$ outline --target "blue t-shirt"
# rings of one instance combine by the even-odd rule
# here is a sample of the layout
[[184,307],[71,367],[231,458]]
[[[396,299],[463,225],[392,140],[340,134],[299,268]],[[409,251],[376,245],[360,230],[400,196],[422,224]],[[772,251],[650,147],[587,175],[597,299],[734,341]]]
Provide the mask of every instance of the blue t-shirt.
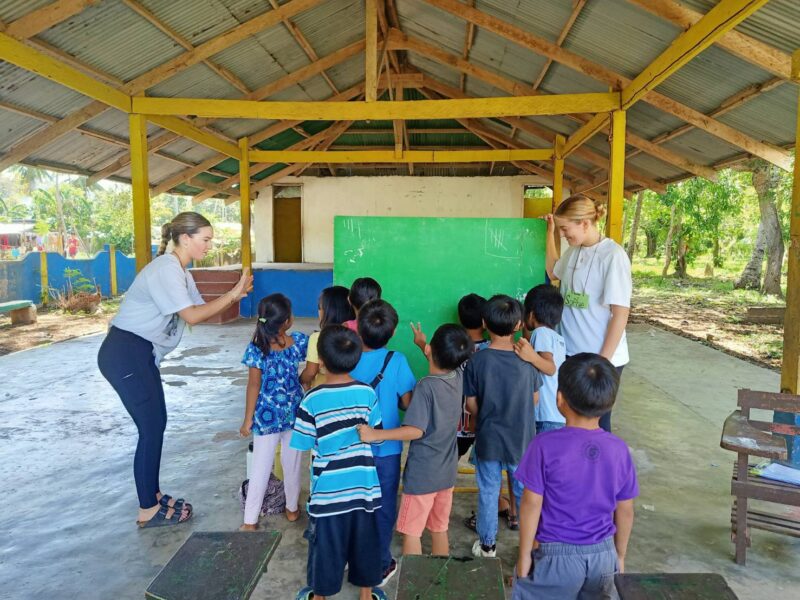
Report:
[[[380,401],[381,415],[384,429],[392,429],[400,426],[400,421],[398,401],[401,396],[413,390],[416,380],[405,356],[396,350],[384,372],[383,379],[378,386],[376,391]],[[386,348],[376,350],[364,351],[356,367],[349,375],[354,379],[369,385],[380,371],[388,352]],[[397,455],[402,453],[402,441],[385,441],[379,445],[373,445],[374,456],[381,457]]]
[[309,516],[321,517],[361,510],[372,512],[381,507],[381,489],[370,444],[361,442],[357,429],[359,424],[366,424],[374,428],[381,424],[380,405],[372,388],[359,382],[332,385],[324,384],[311,390],[302,401],[298,409],[290,446],[297,450],[313,450],[310,468],[310,497],[307,509]]
[[547,327],[541,326],[532,331],[531,344],[536,352],[544,352],[551,353],[556,367],[556,372],[552,375],[541,374],[541,385],[539,389],[539,400],[535,410],[536,421],[545,421],[565,423],[565,418],[557,409],[556,397],[558,386],[558,370],[565,360],[566,356],[565,342],[563,337],[556,331]]
[[291,336],[294,341],[293,345],[281,351],[271,351],[265,355],[252,341],[247,347],[242,362],[247,367],[260,369],[262,374],[261,385],[254,413],[252,431],[254,435],[264,435],[278,433],[292,429],[297,408],[303,397],[303,390],[299,380],[298,364],[305,360],[308,346],[308,335],[294,331]]

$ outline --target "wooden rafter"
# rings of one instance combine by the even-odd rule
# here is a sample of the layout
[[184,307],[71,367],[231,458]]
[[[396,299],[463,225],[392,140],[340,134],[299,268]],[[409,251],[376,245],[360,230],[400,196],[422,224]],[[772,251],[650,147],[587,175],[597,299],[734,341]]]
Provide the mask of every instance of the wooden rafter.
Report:
[[[195,48],[190,42],[176,31],[158,19],[155,15],[136,0],[121,0],[125,5],[158,29],[186,50],[190,51]],[[226,81],[239,91],[246,94],[250,91],[246,84],[233,73],[207,58],[201,62],[215,73]]]
[[10,23],[4,28],[4,33],[18,39],[25,39],[33,37],[46,30],[76,15],[92,5],[98,4],[101,0],[60,0],[46,5],[29,13]]
[[365,101],[374,103],[377,99],[378,77],[378,13],[377,0],[366,0],[365,25],[365,38],[366,42],[365,55]]
[[[573,0],[573,8],[555,43],[557,46],[561,47],[581,12],[586,4],[587,0]],[[548,58],[539,73],[532,86],[535,89],[539,89],[553,61],[552,58]]]
[[[474,43],[476,29],[474,24],[468,21],[465,26],[466,28],[464,45],[462,53],[462,57],[465,61],[469,61],[470,52]],[[467,73],[461,71],[460,80],[460,90],[465,91]],[[475,7],[475,0],[465,0],[463,1],[471,7]]]
[[[403,34],[395,30],[390,33],[390,45],[401,46],[425,56],[442,64],[473,76],[513,95],[534,95],[543,93],[530,87],[468,62],[456,55],[447,52],[433,45],[423,41]],[[688,171],[697,175],[712,179],[715,177],[713,169],[697,164],[674,152],[653,147],[648,141],[634,134],[629,134],[628,143],[641,150],[671,165]],[[591,135],[598,132],[603,124],[602,117],[598,117],[597,122],[598,126]],[[591,117],[583,118],[574,115],[575,120],[582,122],[590,121]]]
[[[278,9],[270,11],[243,23],[166,62],[150,70],[124,85],[119,91],[131,95],[142,93],[151,87],[240,42],[253,34],[277,24],[283,19],[292,17],[319,4],[324,0],[291,0]],[[22,160],[45,145],[57,139],[108,109],[107,105],[98,101],[94,101],[84,107],[65,116],[61,121],[45,127],[35,134],[10,149],[0,160],[0,171]]]
[[[552,59],[592,78],[605,83],[616,89],[621,89],[630,83],[629,79],[614,71],[558,46],[547,40],[482,11],[468,7],[455,0],[421,0],[453,15],[471,22],[529,50]],[[715,120],[700,112],[657,92],[651,91],[643,98],[645,102],[756,156],[764,159],[786,169],[792,161],[790,154],[755,139],[734,128]]]
[[[791,56],[752,37],[736,31],[730,31],[714,42],[719,46],[738,56],[744,60],[765,70],[785,80],[790,80],[791,64]],[[704,15],[689,8],[673,0],[627,0],[631,3],[647,11],[671,22],[684,30],[689,28],[700,20]]]
[[[285,27],[312,62],[318,61],[319,57],[311,44],[308,40],[302,33],[298,27],[291,19],[287,18],[282,20]],[[319,74],[326,82],[331,89],[336,95],[339,91],[334,83],[327,73],[323,70]],[[277,0],[268,0],[273,9],[278,9],[279,7]]]

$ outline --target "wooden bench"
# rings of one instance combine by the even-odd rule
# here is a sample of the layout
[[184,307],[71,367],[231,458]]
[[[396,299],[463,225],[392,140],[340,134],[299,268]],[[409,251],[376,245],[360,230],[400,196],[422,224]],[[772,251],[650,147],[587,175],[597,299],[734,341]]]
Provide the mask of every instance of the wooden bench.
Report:
[[500,560],[495,558],[465,558],[430,556],[403,556],[400,566],[396,600],[505,600],[503,577]]
[[258,532],[236,532],[194,532],[184,543],[147,588],[145,598],[155,600],[246,600],[250,597],[280,541],[281,535],[278,531]]
[[727,584],[724,578],[717,574],[707,573],[637,574],[619,574],[615,576],[615,584],[621,600],[737,600],[737,596]]
[[31,301],[23,300],[21,301],[15,301],[0,303],[0,313],[9,313],[11,318],[11,325],[19,325],[36,323],[37,319],[37,314],[36,307]]
[[750,544],[750,529],[761,529],[800,538],[800,521],[795,517],[770,510],[753,510],[748,505],[749,500],[792,506],[800,506],[800,486],[788,485],[749,473],[751,456],[775,460],[787,460],[787,444],[784,435],[800,435],[800,426],[756,420],[750,417],[751,408],[793,414],[800,414],[800,395],[738,390],[738,409],[725,420],[720,446],[737,453],[731,484],[731,493],[734,497],[731,519],[731,537],[735,544],[735,557],[738,564],[745,565],[747,548]]

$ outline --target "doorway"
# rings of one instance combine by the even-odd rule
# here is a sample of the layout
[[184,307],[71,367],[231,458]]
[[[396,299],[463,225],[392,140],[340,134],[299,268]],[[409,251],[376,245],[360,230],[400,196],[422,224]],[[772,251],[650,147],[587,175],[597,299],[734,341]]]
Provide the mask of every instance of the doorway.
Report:
[[301,186],[273,186],[273,228],[274,262],[283,263],[302,263],[302,222],[301,199]]

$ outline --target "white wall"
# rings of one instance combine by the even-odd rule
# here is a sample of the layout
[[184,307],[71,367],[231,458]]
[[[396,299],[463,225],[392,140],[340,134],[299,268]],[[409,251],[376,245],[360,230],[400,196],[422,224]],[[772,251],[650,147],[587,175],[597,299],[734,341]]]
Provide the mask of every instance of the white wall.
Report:
[[[302,226],[304,262],[333,263],[333,217],[340,215],[522,218],[523,214],[523,191],[525,185],[542,185],[551,183],[535,176],[491,177],[423,177],[378,176],[374,177],[311,177],[287,178],[280,183],[302,184]],[[269,262],[273,261],[272,220],[272,189],[268,188],[259,194],[254,204],[254,229],[256,262]]]

